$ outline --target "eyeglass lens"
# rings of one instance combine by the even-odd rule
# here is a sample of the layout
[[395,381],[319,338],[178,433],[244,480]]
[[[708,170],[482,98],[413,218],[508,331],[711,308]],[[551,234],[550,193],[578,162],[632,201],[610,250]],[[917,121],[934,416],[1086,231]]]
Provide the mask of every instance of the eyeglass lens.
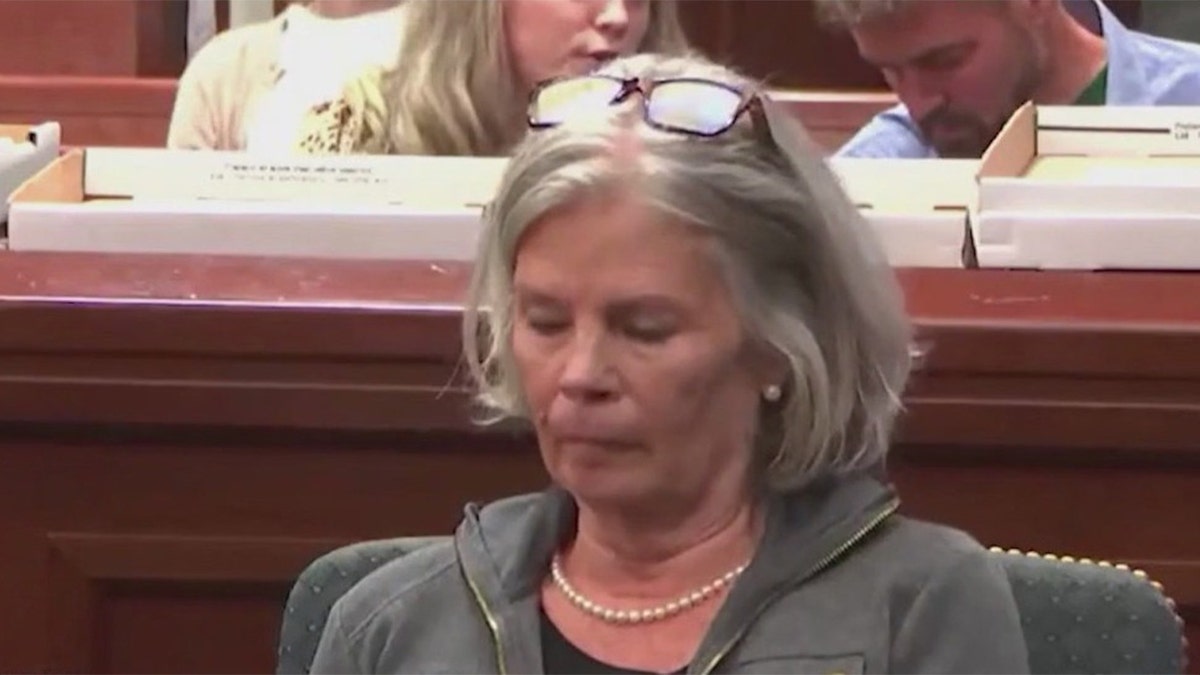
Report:
[[[714,134],[730,126],[742,103],[742,96],[736,92],[715,83],[685,80],[665,80],[654,84],[646,101],[646,114],[650,121],[661,126],[703,134]],[[612,105],[625,90],[625,84],[619,80],[605,77],[590,76],[563,80],[544,87],[535,99],[531,117],[539,124],[556,125],[576,117],[595,114],[600,108]]]

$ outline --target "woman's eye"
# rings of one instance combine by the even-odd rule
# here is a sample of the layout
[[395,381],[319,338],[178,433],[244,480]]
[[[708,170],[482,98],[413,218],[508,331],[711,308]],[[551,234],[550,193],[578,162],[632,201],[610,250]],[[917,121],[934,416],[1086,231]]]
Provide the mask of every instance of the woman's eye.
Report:
[[544,335],[550,335],[558,333],[566,329],[568,323],[566,320],[552,316],[541,316],[534,314],[530,314],[525,316],[525,322],[528,327],[535,332]]
[[651,320],[631,321],[624,329],[625,334],[631,338],[642,342],[653,343],[663,342],[674,334],[675,330],[674,326],[663,321]]

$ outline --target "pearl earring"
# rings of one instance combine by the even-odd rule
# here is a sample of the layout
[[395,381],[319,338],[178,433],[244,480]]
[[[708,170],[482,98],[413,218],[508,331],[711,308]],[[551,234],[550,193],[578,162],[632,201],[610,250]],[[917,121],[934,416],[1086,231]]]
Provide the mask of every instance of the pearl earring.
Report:
[[762,395],[765,400],[769,402],[776,402],[780,400],[782,396],[782,390],[780,386],[775,384],[767,385],[763,390]]

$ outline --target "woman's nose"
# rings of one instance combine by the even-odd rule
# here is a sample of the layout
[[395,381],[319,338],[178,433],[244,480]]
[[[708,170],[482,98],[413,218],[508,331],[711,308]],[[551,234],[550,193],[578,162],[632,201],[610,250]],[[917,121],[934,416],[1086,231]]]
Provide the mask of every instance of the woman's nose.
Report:
[[607,362],[602,337],[591,335],[578,335],[567,348],[569,350],[559,378],[559,388],[563,395],[574,401],[581,402],[604,400],[615,394],[615,378]]
[[599,30],[614,42],[620,40],[624,35],[629,25],[629,13],[626,4],[626,0],[604,0],[603,5],[596,17],[595,24]]

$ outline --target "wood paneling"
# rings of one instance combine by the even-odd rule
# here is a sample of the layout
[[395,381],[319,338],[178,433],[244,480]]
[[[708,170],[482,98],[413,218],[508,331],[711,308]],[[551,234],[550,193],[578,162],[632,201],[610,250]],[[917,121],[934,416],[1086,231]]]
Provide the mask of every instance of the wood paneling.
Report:
[[216,31],[219,33],[229,29],[230,27],[230,0],[215,0],[214,5],[214,15],[216,26]]
[[174,79],[53,76],[55,77],[0,75],[0,121],[5,123],[28,124],[56,121],[63,126],[63,144],[75,146],[132,146],[161,147],[165,144],[177,83]]
[[175,0],[6,0],[0,3],[0,73],[42,76],[59,75],[178,77],[186,62],[186,2]]
[[135,74],[139,77],[156,78],[175,78],[182,74],[187,62],[187,36],[188,2],[179,0],[135,0],[135,12],[137,43],[137,57]]
[[773,88],[803,88],[845,90],[883,90],[885,85],[879,72],[861,60],[852,41],[847,35],[830,32],[816,25],[811,0],[774,0],[767,2],[747,2],[743,0],[718,0],[710,2],[685,2],[680,3],[685,29],[698,48],[713,58],[736,67],[748,74],[763,79]]
[[[240,537],[141,535],[50,532],[46,538],[50,561],[51,670],[55,672],[108,672],[121,673],[180,672],[180,664],[186,661],[192,673],[245,673],[247,664],[270,664],[275,654],[270,642],[246,643],[239,635],[275,631],[279,620],[278,607],[297,571],[331,545],[330,539],[260,539]],[[229,645],[233,648],[195,650],[195,642]]]
[[[266,672],[272,668],[277,622],[290,578],[316,553],[355,539],[450,532],[464,503],[542,487],[546,479],[529,439],[513,431],[477,429],[467,422],[467,395],[457,375],[458,302],[468,271],[455,264],[9,253],[0,255],[0,541],[0,603],[22,619],[0,633],[0,670],[96,672]],[[901,270],[899,274],[929,356],[909,392],[891,468],[910,513],[964,527],[988,544],[1132,562],[1167,584],[1196,638],[1200,624],[1200,539],[1190,535],[1200,463],[1200,329],[1200,275]]]

